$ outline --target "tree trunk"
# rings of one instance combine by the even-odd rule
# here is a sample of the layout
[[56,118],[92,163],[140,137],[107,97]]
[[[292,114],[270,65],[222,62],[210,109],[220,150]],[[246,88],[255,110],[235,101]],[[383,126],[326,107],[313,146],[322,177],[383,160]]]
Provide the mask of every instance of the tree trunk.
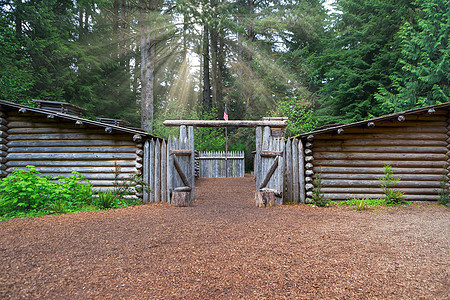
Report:
[[155,55],[155,41],[152,37],[150,21],[147,17],[147,8],[155,10],[155,0],[151,0],[149,4],[150,7],[147,7],[147,2],[144,0],[140,0],[140,41],[141,63],[141,125],[142,129],[148,132],[152,131],[153,112],[154,88]]
[[208,27],[205,23],[204,27],[203,38],[203,56],[202,54],[203,60],[203,109],[204,111],[208,111],[211,107],[211,95],[210,74],[209,70],[210,65],[209,52],[209,32]]

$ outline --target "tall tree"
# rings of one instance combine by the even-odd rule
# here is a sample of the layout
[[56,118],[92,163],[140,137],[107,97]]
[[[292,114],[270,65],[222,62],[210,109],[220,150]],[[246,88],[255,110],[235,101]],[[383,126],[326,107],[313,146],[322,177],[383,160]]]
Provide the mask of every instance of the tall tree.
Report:
[[401,49],[400,69],[391,76],[393,87],[380,87],[380,94],[377,95],[383,109],[387,113],[450,101],[450,49],[448,41],[450,28],[450,1],[442,0],[420,0],[413,3],[416,5],[415,12],[416,18],[406,22],[402,27],[398,35],[399,45]]
[[380,84],[389,87],[393,84],[389,76],[398,69],[398,60],[401,54],[395,37],[400,28],[403,19],[409,17],[411,5],[410,0],[375,0],[371,1],[359,0],[337,0],[338,8],[341,12],[334,28],[335,34],[329,41],[326,51],[316,60],[316,67],[317,71],[314,80],[321,98],[318,114],[322,122],[350,122],[360,120],[380,113],[375,96]]

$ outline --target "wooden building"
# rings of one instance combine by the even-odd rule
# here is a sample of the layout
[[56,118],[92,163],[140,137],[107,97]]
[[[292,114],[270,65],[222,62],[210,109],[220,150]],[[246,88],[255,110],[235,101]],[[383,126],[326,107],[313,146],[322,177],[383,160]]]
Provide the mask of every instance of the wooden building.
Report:
[[[160,173],[166,169],[166,158],[161,156],[156,159],[152,155],[153,163],[152,168],[143,168],[144,147],[145,143],[159,147],[166,146],[166,141],[138,129],[120,126],[124,123],[113,120],[94,121],[86,119],[80,117],[82,108],[67,103],[47,101],[38,101],[38,108],[29,107],[10,102],[0,100],[0,178],[7,176],[16,168],[24,168],[28,165],[33,165],[45,175],[58,175],[69,176],[73,170],[86,176],[96,189],[100,190],[111,189],[114,184],[116,165],[119,169],[121,179],[127,178],[131,175],[140,172],[144,169],[148,172]],[[153,181],[149,181],[150,187],[154,190],[167,189],[160,186],[156,187],[155,184],[162,185],[161,181],[156,182],[153,175],[145,174],[147,179],[151,177]],[[152,201],[166,201],[159,198]],[[139,193],[134,196],[143,197]]]
[[304,149],[304,167],[300,184],[307,191],[300,202],[309,202],[312,194],[314,178],[319,174],[323,184],[322,191],[327,198],[334,200],[343,200],[358,197],[382,198],[383,194],[380,185],[379,178],[383,176],[384,165],[391,165],[395,177],[401,180],[393,186],[404,192],[407,200],[437,200],[442,175],[448,176],[450,154],[449,150],[450,132],[449,113],[450,103],[438,105],[410,110],[364,121],[348,124],[329,127],[300,135],[296,139],[301,141],[301,145]]

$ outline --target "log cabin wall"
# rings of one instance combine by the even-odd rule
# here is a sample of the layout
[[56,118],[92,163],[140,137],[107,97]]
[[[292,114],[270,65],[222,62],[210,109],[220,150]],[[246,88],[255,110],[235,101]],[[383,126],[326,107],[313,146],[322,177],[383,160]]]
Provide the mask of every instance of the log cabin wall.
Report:
[[7,136],[8,136],[7,132],[8,128],[7,115],[6,110],[0,104],[0,179],[6,177],[8,173],[6,171],[6,159],[8,147],[7,146]]
[[101,190],[111,189],[114,183],[115,173],[115,165],[120,166],[120,178],[125,178],[138,171],[138,149],[132,133],[121,132],[98,126],[84,124],[75,121],[44,114],[26,112],[22,113],[16,109],[8,111],[7,116],[8,125],[7,134],[7,153],[5,161],[6,170],[9,175],[15,168],[24,168],[28,165],[32,165],[45,175],[57,175],[70,176],[72,171],[76,171],[84,175],[96,189]]
[[[383,194],[380,185],[379,178],[383,176],[383,166],[390,164],[395,177],[402,179],[393,186],[404,192],[407,200],[438,200],[439,181],[442,175],[447,175],[448,159],[448,150],[449,128],[448,108],[442,108],[431,113],[424,112],[408,115],[402,115],[391,119],[372,122],[353,127],[345,127],[332,132],[320,133],[310,136],[313,141],[311,151],[314,159],[313,170],[316,177],[319,173],[323,184],[322,191],[327,198],[334,200],[344,200],[359,197],[382,198]],[[305,137],[303,143],[307,142]]]

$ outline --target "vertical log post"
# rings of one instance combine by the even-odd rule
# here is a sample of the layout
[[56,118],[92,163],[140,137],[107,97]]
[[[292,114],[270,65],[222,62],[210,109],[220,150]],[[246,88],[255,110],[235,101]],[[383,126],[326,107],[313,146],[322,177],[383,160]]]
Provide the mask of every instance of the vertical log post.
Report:
[[[173,180],[177,179],[173,185],[171,200],[171,204],[175,206],[188,206],[192,198],[192,192],[194,176],[194,171],[193,166],[194,162],[193,143],[193,128],[188,130],[192,131],[192,141],[188,140],[187,129],[184,125],[180,127],[180,134],[178,143],[173,150],[192,150],[190,155],[186,156],[181,156],[177,158],[174,152],[171,156],[171,171]],[[179,174],[181,172],[187,177],[179,178],[181,177],[174,174]],[[178,164],[178,158],[181,161]],[[192,149],[190,148],[192,144]]]
[[167,143],[164,139],[161,144],[161,202],[167,202]]
[[191,152],[191,155],[189,156],[190,164],[189,162],[190,167],[189,174],[187,174],[188,178],[189,181],[190,179],[191,186],[190,197],[190,201],[193,201],[195,197],[195,150],[194,131],[194,127],[189,125],[188,130],[188,148]]
[[299,202],[303,204],[306,203],[305,179],[305,173],[304,154],[304,150],[303,143],[301,139],[299,139],[298,142],[298,150],[299,148],[298,155],[298,160],[299,188]]
[[154,201],[156,202],[161,202],[161,151],[161,144],[159,140],[156,140],[155,145],[155,180]]
[[314,172],[312,167],[313,155],[313,143],[314,137],[313,135],[309,135],[306,139],[307,140],[306,147],[305,152],[304,150],[305,156],[305,160],[306,164],[310,163],[312,164],[307,166],[312,168],[306,169],[305,172],[305,185],[306,197],[305,202],[308,203],[313,203],[313,198],[312,200],[314,185],[313,186],[314,176]]
[[257,128],[256,126],[256,147],[255,160],[254,175],[256,183],[256,192],[257,190],[258,192],[261,181],[260,176],[261,178],[261,158],[260,154],[262,149],[262,127],[258,126]]

